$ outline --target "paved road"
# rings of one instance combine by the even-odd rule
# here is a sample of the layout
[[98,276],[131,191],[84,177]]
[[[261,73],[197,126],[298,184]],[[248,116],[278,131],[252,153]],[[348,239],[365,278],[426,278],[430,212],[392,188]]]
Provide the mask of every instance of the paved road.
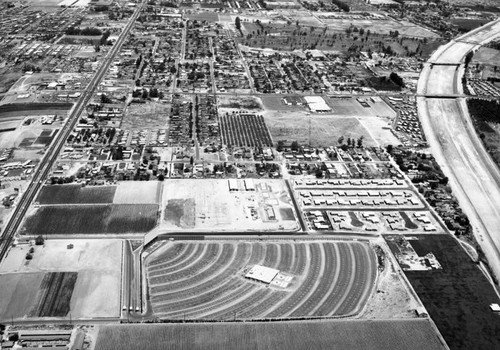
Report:
[[34,172],[32,180],[16,207],[12,216],[3,233],[0,249],[0,262],[6,253],[15,233],[18,229],[23,220],[27,210],[39,189],[43,184],[51,170],[54,163],[67,138],[73,129],[91,97],[96,90],[108,69],[114,57],[119,51],[128,34],[140,12],[145,2],[145,0],[137,8],[115,43],[98,69],[96,73],[90,82],[85,92],[73,107],[66,123],[58,133],[35,172]]
[[[453,190],[470,220],[479,243],[485,253],[494,274],[500,278],[500,172],[489,156],[474,130],[468,110],[465,98],[435,98],[417,97],[417,103],[419,116],[426,136],[436,158],[449,178]],[[421,73],[417,90],[419,95],[446,94],[452,95],[463,94],[461,79],[464,73],[463,61],[468,52],[500,36],[500,20],[497,20],[466,34],[439,48],[432,56]]]

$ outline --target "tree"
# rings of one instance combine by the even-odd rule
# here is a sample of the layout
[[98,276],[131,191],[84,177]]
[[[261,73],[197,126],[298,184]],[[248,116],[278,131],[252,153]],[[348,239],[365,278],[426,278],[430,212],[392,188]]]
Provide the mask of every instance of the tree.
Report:
[[277,148],[276,148],[278,152],[282,152],[284,147],[284,141],[280,140],[277,143]]
[[393,145],[392,144],[388,144],[386,147],[386,149],[387,153],[392,154],[393,149]]
[[159,93],[157,88],[152,88],[150,92],[150,96],[151,98],[155,98],[159,97]]
[[235,26],[238,31],[241,31],[241,21],[239,17],[236,17],[235,22]]
[[299,147],[299,143],[296,141],[294,141],[291,143],[291,147],[292,151],[298,151]]
[[344,140],[344,136],[340,136],[338,140],[338,142],[341,146],[343,144]]
[[362,147],[363,143],[364,136],[360,136],[358,140],[357,141],[357,145],[360,149]]
[[403,77],[402,79],[397,73],[393,72],[392,72],[389,77],[391,81],[392,81],[397,85],[401,87],[404,87],[405,83],[404,85]]
[[142,93],[142,97],[143,99],[147,99],[149,96],[148,90],[146,89],[144,89]]
[[473,57],[474,53],[475,52],[471,51],[466,55],[465,60],[465,66],[467,67],[471,61]]
[[322,178],[323,176],[323,172],[322,170],[318,168],[315,173],[316,178]]
[[42,235],[38,235],[35,240],[35,245],[42,245],[44,244],[44,240]]
[[105,104],[109,104],[113,102],[112,101],[106,94],[102,94],[101,97],[101,103]]

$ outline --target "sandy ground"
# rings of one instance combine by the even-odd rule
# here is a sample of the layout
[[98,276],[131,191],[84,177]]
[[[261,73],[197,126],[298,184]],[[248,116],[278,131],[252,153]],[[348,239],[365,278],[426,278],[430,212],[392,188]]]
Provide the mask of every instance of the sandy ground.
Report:
[[[284,182],[280,180],[254,180],[256,191],[245,191],[243,180],[239,180],[240,186],[240,191],[229,191],[228,180],[170,180],[164,183],[164,189],[162,199],[162,211],[161,228],[170,230],[229,231],[271,231],[280,230],[293,231],[299,228],[289,193]],[[264,208],[272,208],[277,219],[269,219]],[[293,219],[284,217],[282,213],[283,209],[293,215]],[[251,208],[255,208],[256,217],[252,217]]]
[[126,181],[119,183],[113,200],[113,204],[159,204],[160,193],[162,186],[162,182],[152,181]]
[[[13,273],[17,276],[28,276],[34,273],[57,271],[65,272],[74,271],[78,272],[78,276],[71,302],[71,315],[74,319],[96,317],[118,317],[120,312],[121,267],[122,249],[122,240],[117,240],[102,239],[97,240],[47,240],[44,246],[35,246],[35,252],[32,260],[26,263],[25,256],[30,247],[25,244],[12,248],[0,266],[0,274]],[[67,249],[67,244],[74,244],[74,249]],[[29,288],[33,289],[36,281]],[[23,289],[23,294],[28,292]]]
[[[417,317],[414,310],[420,305],[412,298],[411,298],[407,291],[390,260],[386,256],[384,270],[379,272],[376,288],[374,293],[369,301],[361,318],[370,319],[385,319],[408,318]],[[384,253],[390,254],[389,249],[385,246]],[[383,246],[386,243],[380,242]]]
[[390,125],[388,121],[380,118],[357,118],[360,122],[365,128],[369,133],[372,138],[381,146],[385,146],[391,144],[394,146],[400,145],[401,143],[397,137],[393,133],[390,129],[389,130]]

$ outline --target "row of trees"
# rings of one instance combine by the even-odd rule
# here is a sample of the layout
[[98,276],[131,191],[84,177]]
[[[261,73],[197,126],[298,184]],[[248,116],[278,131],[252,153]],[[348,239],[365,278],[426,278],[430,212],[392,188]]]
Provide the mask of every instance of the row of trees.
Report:
[[93,27],[87,27],[82,29],[75,27],[69,27],[66,31],[66,35],[72,35],[93,36],[98,36],[103,34],[101,30],[97,28]]

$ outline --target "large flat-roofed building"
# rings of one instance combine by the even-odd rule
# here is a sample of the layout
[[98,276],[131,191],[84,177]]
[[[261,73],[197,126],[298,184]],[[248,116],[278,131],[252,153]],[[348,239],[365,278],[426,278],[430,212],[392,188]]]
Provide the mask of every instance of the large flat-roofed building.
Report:
[[247,278],[255,280],[269,284],[276,276],[279,272],[279,270],[259,265],[254,265],[251,269],[245,276]]
[[332,110],[331,109],[326,102],[321,96],[305,96],[304,98],[309,108],[312,112],[320,112],[318,113],[325,112],[329,112]]

